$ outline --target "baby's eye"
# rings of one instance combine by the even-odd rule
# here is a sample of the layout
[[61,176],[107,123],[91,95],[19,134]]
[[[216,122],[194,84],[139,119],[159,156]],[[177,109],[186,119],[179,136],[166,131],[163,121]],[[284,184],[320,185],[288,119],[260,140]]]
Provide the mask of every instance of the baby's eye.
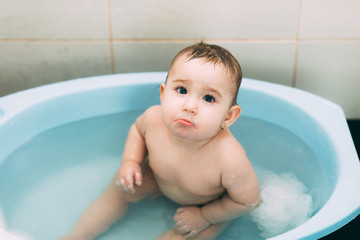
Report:
[[177,87],[176,89],[178,93],[183,94],[187,94],[187,89],[183,87]]
[[205,101],[211,103],[211,102],[215,102],[215,98],[213,96],[209,95],[205,95],[203,98]]

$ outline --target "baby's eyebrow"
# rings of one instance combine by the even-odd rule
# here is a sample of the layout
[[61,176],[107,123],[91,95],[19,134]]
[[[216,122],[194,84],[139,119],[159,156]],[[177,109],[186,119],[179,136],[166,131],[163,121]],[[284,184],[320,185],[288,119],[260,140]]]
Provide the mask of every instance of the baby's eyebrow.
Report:
[[177,79],[172,81],[175,83],[189,83],[190,81],[189,80],[181,79]]
[[210,87],[206,87],[205,89],[207,92],[214,93],[220,97],[222,96],[219,91],[215,89]]

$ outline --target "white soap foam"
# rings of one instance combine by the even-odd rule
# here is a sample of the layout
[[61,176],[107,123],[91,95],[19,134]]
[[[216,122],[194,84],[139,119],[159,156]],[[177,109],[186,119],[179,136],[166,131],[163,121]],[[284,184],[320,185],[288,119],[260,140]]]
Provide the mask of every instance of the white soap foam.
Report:
[[260,187],[261,201],[260,206],[250,212],[250,215],[261,231],[261,236],[265,238],[269,238],[285,232],[294,228],[300,225],[310,218],[314,210],[312,196],[308,192],[307,187],[301,182],[297,178],[293,173],[285,173],[277,174],[267,171],[262,171],[258,174]]

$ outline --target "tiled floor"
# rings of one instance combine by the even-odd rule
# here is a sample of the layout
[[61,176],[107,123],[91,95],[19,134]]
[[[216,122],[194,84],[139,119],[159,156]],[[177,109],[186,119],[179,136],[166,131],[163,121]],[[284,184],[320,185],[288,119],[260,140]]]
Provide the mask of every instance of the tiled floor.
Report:
[[[337,239],[346,240],[355,240],[360,239],[360,215],[359,215],[352,221],[343,227],[331,234],[325,237],[321,238],[321,240],[339,240]],[[348,124],[352,135],[355,146],[357,150],[358,156],[360,156],[360,120],[348,120]]]

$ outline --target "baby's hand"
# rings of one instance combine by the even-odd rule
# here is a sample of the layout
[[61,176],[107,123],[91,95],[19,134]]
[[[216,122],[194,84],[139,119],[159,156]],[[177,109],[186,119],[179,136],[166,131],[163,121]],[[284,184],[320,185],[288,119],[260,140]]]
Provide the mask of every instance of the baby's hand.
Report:
[[124,162],[123,162],[119,170],[118,171],[117,178],[115,182],[115,183],[119,188],[121,190],[130,193],[135,193],[135,184],[139,186],[142,184],[142,179],[141,168],[139,164],[135,162],[131,161],[126,161]]
[[175,230],[181,234],[186,238],[191,238],[197,235],[203,230],[209,226],[210,224],[203,216],[200,208],[198,207],[191,206],[189,207],[185,207],[179,208],[175,214],[174,218],[173,218],[176,224],[175,226]]

